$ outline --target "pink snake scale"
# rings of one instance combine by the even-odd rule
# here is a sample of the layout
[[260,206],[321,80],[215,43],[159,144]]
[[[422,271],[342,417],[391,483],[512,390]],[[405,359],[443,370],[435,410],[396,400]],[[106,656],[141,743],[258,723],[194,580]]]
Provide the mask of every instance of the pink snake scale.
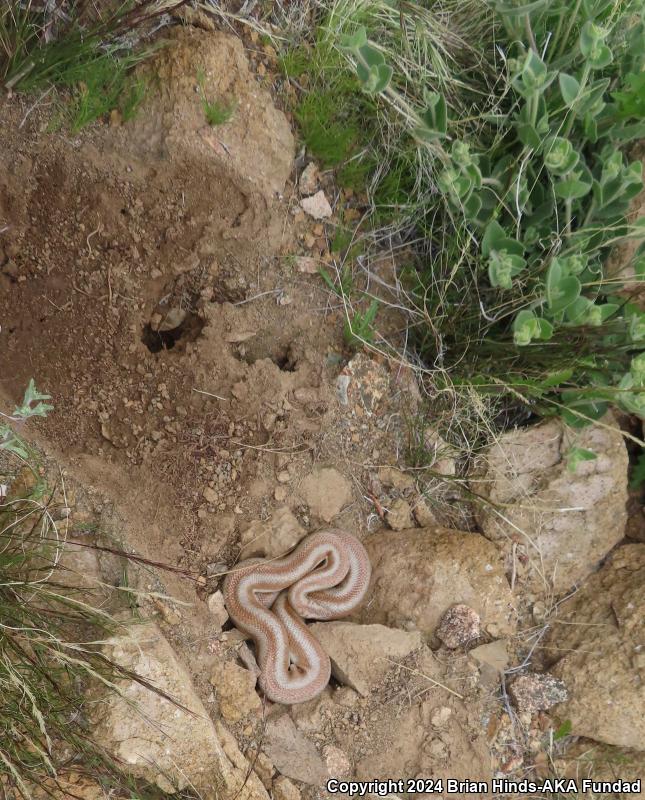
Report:
[[333,620],[345,616],[361,604],[369,587],[371,567],[367,553],[357,538],[338,529],[328,529],[309,535],[289,554],[277,560],[253,559],[243,562],[226,577],[223,590],[226,607],[237,628],[253,637],[260,673],[259,684],[267,698],[278,703],[293,704],[307,701],[317,696],[326,686],[330,677],[330,659],[305,623],[304,619]]

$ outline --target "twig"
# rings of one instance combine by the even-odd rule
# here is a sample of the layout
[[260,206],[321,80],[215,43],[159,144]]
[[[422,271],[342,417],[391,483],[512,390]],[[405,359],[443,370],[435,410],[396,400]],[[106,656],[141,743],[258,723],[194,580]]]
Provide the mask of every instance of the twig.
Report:
[[406,666],[394,660],[387,657],[380,657],[383,659],[403,669],[420,676],[429,681],[433,684],[445,690],[463,701],[464,697],[456,691],[425,674],[418,670]]

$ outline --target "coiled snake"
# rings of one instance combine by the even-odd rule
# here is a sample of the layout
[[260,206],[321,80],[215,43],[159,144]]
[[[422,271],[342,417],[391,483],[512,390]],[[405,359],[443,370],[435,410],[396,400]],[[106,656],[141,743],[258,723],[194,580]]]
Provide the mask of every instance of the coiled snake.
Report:
[[371,573],[369,558],[362,544],[353,536],[338,529],[328,529],[307,536],[288,556],[275,560],[254,559],[244,562],[227,576],[223,589],[226,607],[235,625],[254,639],[258,663],[261,670],[259,683],[267,698],[277,703],[292,704],[306,701],[318,695],[328,683],[331,669],[329,657],[305,624],[304,619],[331,620],[346,616],[362,602],[368,589]]

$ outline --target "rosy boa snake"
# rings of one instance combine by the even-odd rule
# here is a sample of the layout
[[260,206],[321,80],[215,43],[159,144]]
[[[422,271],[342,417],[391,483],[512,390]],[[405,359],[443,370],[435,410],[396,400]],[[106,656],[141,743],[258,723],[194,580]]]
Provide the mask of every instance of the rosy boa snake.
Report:
[[276,560],[250,559],[228,574],[223,589],[226,607],[237,628],[253,637],[260,673],[259,684],[267,698],[277,703],[290,704],[304,702],[317,696],[329,682],[331,668],[329,657],[305,624],[304,619],[331,620],[346,616],[362,602],[368,589],[371,573],[369,558],[363,546],[355,537],[338,529],[329,529],[309,535],[288,555]]

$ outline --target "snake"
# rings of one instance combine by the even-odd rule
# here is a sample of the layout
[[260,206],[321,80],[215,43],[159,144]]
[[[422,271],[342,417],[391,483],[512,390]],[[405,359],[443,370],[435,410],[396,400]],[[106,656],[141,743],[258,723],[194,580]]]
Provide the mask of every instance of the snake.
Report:
[[289,705],[311,700],[323,691],[330,679],[331,665],[329,656],[307,626],[305,619],[332,620],[344,617],[359,606],[365,597],[370,583],[371,567],[367,552],[357,538],[339,529],[326,529],[307,536],[288,555],[273,560],[253,558],[242,562],[226,576],[223,587],[225,605],[235,626],[253,639],[260,673],[258,683],[266,697],[273,702]]

